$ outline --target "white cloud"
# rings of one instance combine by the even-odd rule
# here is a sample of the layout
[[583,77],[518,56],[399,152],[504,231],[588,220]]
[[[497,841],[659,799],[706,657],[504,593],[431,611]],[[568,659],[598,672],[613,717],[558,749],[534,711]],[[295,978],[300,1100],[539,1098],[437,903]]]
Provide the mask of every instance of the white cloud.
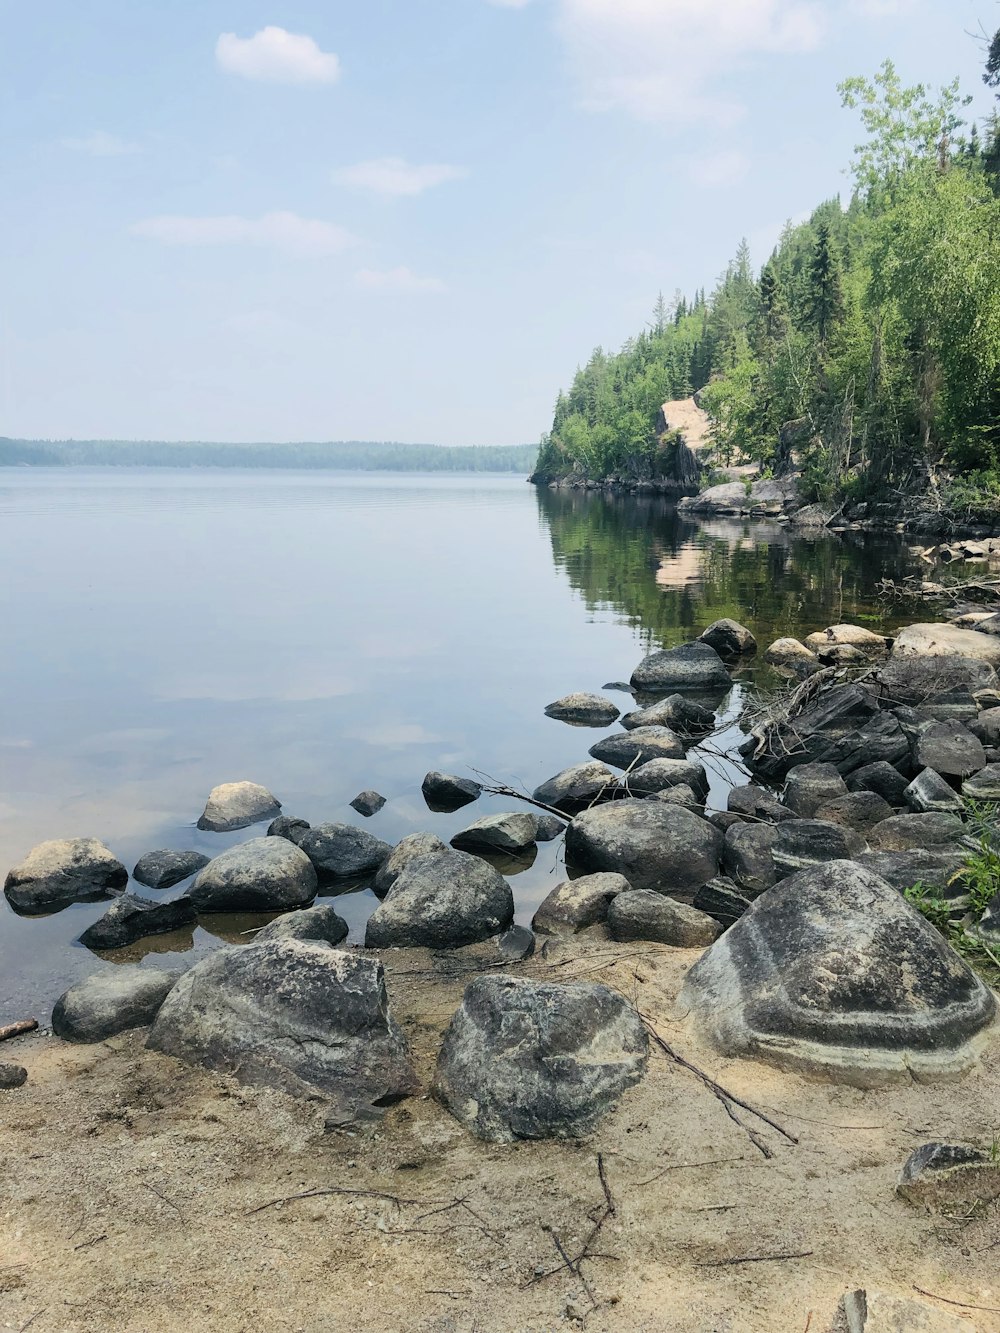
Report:
[[291,212],[280,211],[266,214],[257,219],[233,215],[198,217],[178,215],[165,215],[142,220],[134,224],[131,229],[134,234],[175,246],[201,246],[246,244],[260,246],[299,256],[314,257],[338,253],[356,243],[356,238],[343,228],[325,221],[303,218]]
[[465,177],[467,173],[463,168],[445,164],[412,164],[399,157],[385,157],[364,162],[337,170],[332,174],[336,183],[389,196],[415,196],[432,187]]
[[97,130],[86,137],[66,137],[61,141],[63,146],[69,149],[100,157],[110,157],[135,154],[141,151],[139,145],[125,140],[101,130]]
[[717,188],[736,184],[745,179],[750,171],[750,158],[744,153],[737,150],[729,150],[691,157],[687,161],[688,174],[694,183],[706,188]]
[[429,292],[439,292],[445,290],[445,286],[439,279],[419,276],[403,265],[389,270],[364,269],[357,272],[355,280],[359,286],[371,290],[412,293]]
[[339,77],[340,63],[336,54],[322,51],[311,36],[290,33],[281,27],[267,26],[249,38],[241,38],[232,33],[222,33],[216,43],[216,58],[220,67],[231,73],[253,80],[288,83],[332,83]]
[[703,0],[558,0],[557,27],[565,42],[572,67],[582,87],[585,105],[598,110],[621,109],[641,120],[673,123],[708,120],[725,126],[738,119],[744,109],[736,99],[717,93],[727,75],[765,55],[797,54],[818,48],[826,26],[823,8],[816,0]]

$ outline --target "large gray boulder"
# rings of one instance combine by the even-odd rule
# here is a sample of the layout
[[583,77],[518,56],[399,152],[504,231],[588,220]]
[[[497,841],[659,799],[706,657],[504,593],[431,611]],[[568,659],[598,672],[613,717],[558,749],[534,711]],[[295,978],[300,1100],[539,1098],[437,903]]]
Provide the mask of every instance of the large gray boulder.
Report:
[[114,901],[106,913],[83,932],[79,941],[86,947],[97,950],[109,950],[124,947],[146,937],[171,932],[195,923],[196,913],[194,905],[186,895],[164,902],[150,900],[131,893],[125,893]]
[[313,827],[302,837],[299,845],[321,876],[331,879],[362,879],[375,873],[391,854],[391,846],[362,829],[352,825],[337,823],[325,823]]
[[680,948],[704,948],[721,935],[722,928],[713,917],[694,907],[683,904],[651,890],[630,890],[618,894],[610,904],[607,916],[608,929],[613,939],[620,941],[653,941]]
[[346,1116],[374,1116],[377,1108],[414,1092],[418,1084],[409,1062],[406,1040],[391,1018],[382,966],[377,960],[297,939],[272,939],[246,946],[221,948],[187,972],[159,1012],[148,1040],[149,1047],[185,1061],[232,1074],[245,1083],[274,1087],[298,1096],[320,1096],[336,1102]]
[[924,768],[905,789],[905,798],[910,809],[918,813],[931,812],[939,812],[961,814],[964,808],[961,797],[938,773],[929,768]]
[[387,895],[401,872],[410,862],[418,857],[447,851],[447,846],[440,838],[428,832],[419,832],[405,836],[395,847],[386,861],[379,867],[372,884],[373,893],[382,900]]
[[[905,791],[909,781],[898,769],[884,761],[878,761],[855,770],[847,779],[847,787],[850,792],[870,791],[882,797],[891,807],[898,809],[906,805]],[[790,778],[799,770],[794,770]]]
[[691,788],[703,802],[709,793],[709,782],[705,766],[697,761],[686,759],[654,759],[633,770],[621,780],[630,795],[639,797],[655,795],[670,788],[685,785]]
[[771,851],[778,877],[782,878],[821,863],[854,859],[868,850],[865,838],[853,830],[830,822],[815,819],[786,821],[778,826]]
[[252,782],[243,781],[218,785],[210,793],[204,810],[197,823],[198,829],[219,832],[228,832],[248,827],[255,823],[272,819],[280,813],[281,803],[264,787]]
[[646,657],[632,673],[631,687],[638,693],[667,695],[679,690],[723,693],[731,687],[732,681],[719,654],[705,643],[693,642],[668,650],[655,652]]
[[981,741],[959,722],[949,721],[938,721],[921,724],[913,749],[914,763],[918,769],[931,768],[943,777],[966,778],[986,767],[986,755]]
[[900,814],[883,821],[866,835],[871,851],[898,852],[957,844],[964,832],[964,825],[957,815],[943,812]]
[[559,985],[518,980],[507,976],[487,976],[471,981],[446,1033],[438,1059],[433,1093],[462,1124],[478,1137],[493,1142],[510,1142],[516,1139],[579,1138],[590,1134],[616,1105],[624,1092],[643,1077],[648,1057],[648,1036],[636,1012],[619,996],[602,985],[576,982]]
[[558,773],[535,789],[533,796],[535,800],[571,815],[602,799],[610,799],[616,788],[617,778],[607,766],[596,761],[591,761],[575,765]]
[[996,671],[990,663],[974,657],[957,656],[950,654],[925,656],[894,652],[888,663],[879,670],[874,686],[885,706],[923,707],[959,696],[973,695],[996,690],[1000,684]]
[[94,900],[107,897],[127,886],[128,871],[104,844],[93,838],[70,839],[46,841],[34,847],[23,861],[9,871],[5,881],[4,892],[12,908],[21,914],[40,914],[56,910],[74,902]]
[[149,852],[140,857],[133,870],[133,877],[136,882],[153,889],[165,889],[173,886],[194,874],[208,864],[210,857],[194,851],[163,849]]
[[692,740],[704,737],[715,728],[715,712],[694,700],[679,694],[674,694],[647,707],[625,714],[621,719],[622,726],[628,730],[644,727],[665,727],[684,740]]
[[432,811],[452,812],[478,799],[482,792],[482,786],[473,780],[431,770],[424,777],[421,789],[426,803]]
[[375,909],[366,926],[366,946],[370,948],[405,947],[453,949],[488,938],[507,928],[513,922],[514,908],[512,890],[497,870],[480,858],[457,850],[415,857],[401,870],[385,900]]
[[727,829],[724,836],[723,871],[753,898],[770,888],[777,882],[778,876],[773,857],[774,844],[777,837],[777,826],[768,823],[755,824],[739,823]]
[[317,895],[317,875],[309,857],[294,844],[281,837],[263,837],[232,847],[215,858],[199,873],[188,892],[198,912],[263,911],[280,911],[305,906]]
[[679,737],[667,727],[649,726],[613,734],[603,738],[590,748],[589,753],[593,758],[620,769],[627,769],[634,765],[642,765],[656,759],[684,760],[685,750]]
[[80,1043],[97,1043],[128,1029],[146,1026],[152,1023],[166,996],[184,973],[180,970],[163,970],[129,967],[103,971],[87,978],[61,995],[53,1008],[52,1027],[55,1034],[65,1040]]
[[481,854],[498,853],[512,855],[517,855],[534,844],[537,832],[537,819],[532,813],[514,812],[486,816],[451,837],[451,845],[458,850]]
[[914,624],[900,631],[893,643],[892,658],[908,656],[962,658],[978,660],[994,667],[1000,666],[1000,639],[968,629],[958,628],[950,624],[925,624]]
[[620,894],[631,889],[629,882],[620,874],[605,873],[585,876],[559,884],[545,897],[532,918],[532,929],[538,934],[571,934],[606,920],[611,903]]
[[566,696],[546,706],[544,710],[546,716],[554,719],[581,726],[607,726],[616,721],[620,714],[619,708],[609,699],[592,693],[578,692]]
[[956,1075],[968,1069],[980,1054],[997,1010],[992,993],[935,929],[884,880],[855,864],[841,861],[817,866],[786,879],[756,901],[688,973],[678,1005],[704,1039],[726,1056],[755,1056],[782,1066],[823,1073],[837,1080],[861,1086],[876,1086],[890,1080]]
[[646,888],[673,895],[693,892],[718,874],[723,844],[722,834],[705,819],[683,807],[658,801],[629,799],[600,806],[576,816],[566,832],[566,863],[583,872],[612,872],[624,875],[633,888]]
[[329,904],[319,904],[312,907],[293,911],[276,918],[258,931],[253,939],[255,943],[272,939],[293,939],[325,943],[334,946],[345,940],[349,932],[348,924],[336,911],[335,907]]
[[699,637],[699,642],[706,644],[724,658],[733,658],[743,655],[749,655],[757,652],[757,642],[751,631],[739,623],[729,618],[723,618],[712,623]]

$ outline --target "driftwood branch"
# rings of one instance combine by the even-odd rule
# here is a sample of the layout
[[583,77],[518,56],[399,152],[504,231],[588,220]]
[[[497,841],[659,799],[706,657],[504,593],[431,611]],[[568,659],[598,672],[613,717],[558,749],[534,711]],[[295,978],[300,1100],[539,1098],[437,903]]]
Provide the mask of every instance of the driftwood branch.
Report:
[[708,1268],[714,1268],[755,1263],[795,1260],[812,1256],[815,1251],[806,1251],[802,1252],[785,1252],[772,1254],[739,1256],[727,1259],[696,1262],[695,1267]]
[[39,1026],[38,1021],[32,1017],[0,1027],[0,1042],[37,1030]]
[[342,1187],[325,1187],[308,1190],[299,1193],[270,1200],[248,1211],[247,1216],[251,1216],[281,1204],[317,1197],[336,1195],[351,1197],[375,1198],[391,1202],[398,1207],[405,1205],[425,1205],[440,1201],[406,1198],[382,1191],[366,1189],[353,1189]]

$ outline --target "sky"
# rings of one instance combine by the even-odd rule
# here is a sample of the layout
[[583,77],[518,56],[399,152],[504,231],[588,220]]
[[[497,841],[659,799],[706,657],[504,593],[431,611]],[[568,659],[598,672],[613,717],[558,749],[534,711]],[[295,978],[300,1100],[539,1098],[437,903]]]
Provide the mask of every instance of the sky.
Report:
[[837,82],[893,59],[905,81],[940,85],[959,75],[980,117],[994,104],[980,80],[984,53],[974,34],[1000,27],[997,0],[170,0],[46,0],[45,4],[0,4],[0,436],[266,441],[368,439],[455,444],[533,442],[548,427],[556,395],[596,345],[614,349],[648,323],[657,294],[711,287],[745,235],[761,265],[786,219],[803,219],[819,201],[850,189],[845,170],[860,132],[854,113],[841,109]]

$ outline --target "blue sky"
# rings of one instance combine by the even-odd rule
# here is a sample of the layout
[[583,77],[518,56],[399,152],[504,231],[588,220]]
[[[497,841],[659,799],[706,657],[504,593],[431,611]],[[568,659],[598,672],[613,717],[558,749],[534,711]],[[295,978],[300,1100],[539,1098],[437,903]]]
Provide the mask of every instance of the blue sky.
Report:
[[983,115],[993,103],[980,81],[983,53],[968,32],[1000,26],[995,0],[285,0],[55,0],[20,6],[6,0],[0,56],[0,434],[35,437],[277,440],[353,438],[487,444],[532,441],[547,427],[556,393],[595,345],[616,346],[645,322],[658,293],[711,285],[746,234],[760,264],[784,222],[840,190],[858,127],[835,93],[838,80],[894,58],[905,80],[941,84],[958,74]]

